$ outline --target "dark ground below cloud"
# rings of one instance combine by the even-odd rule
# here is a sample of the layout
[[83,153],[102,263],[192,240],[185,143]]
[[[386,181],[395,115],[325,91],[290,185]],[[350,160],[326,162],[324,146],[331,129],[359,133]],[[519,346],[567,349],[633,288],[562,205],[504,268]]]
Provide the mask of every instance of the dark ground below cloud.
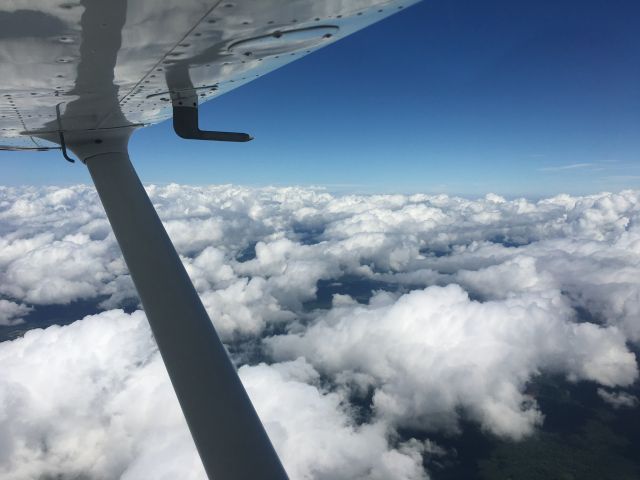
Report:
[[[44,305],[32,306],[32,310],[27,314],[23,316],[24,322],[16,325],[0,325],[0,342],[11,340],[22,336],[29,330],[40,328],[46,328],[52,325],[67,325],[72,323],[89,315],[93,315],[102,311],[98,305],[109,297],[107,297],[84,300],[78,300],[65,305]],[[136,304],[120,306],[125,312],[130,313],[136,310]]]
[[[451,437],[430,434],[426,436],[454,453],[443,458],[432,459],[425,464],[433,480],[634,480],[640,479],[640,411],[639,407],[615,409],[606,403],[597,395],[597,386],[588,382],[573,384],[560,377],[549,375],[542,375],[529,385],[529,393],[535,397],[545,415],[544,424],[532,435],[519,442],[506,441],[484,433],[474,423],[464,422],[461,436]],[[640,394],[640,387],[637,383],[627,391],[635,395]],[[405,431],[403,435],[425,437],[425,433]]]

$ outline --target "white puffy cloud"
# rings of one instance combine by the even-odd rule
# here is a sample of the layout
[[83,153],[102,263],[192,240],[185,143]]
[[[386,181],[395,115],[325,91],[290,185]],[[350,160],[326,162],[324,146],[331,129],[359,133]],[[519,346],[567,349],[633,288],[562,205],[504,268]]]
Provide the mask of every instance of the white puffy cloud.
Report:
[[[253,189],[234,186],[193,187],[172,185],[147,188],[202,294],[232,287],[241,293],[249,278],[264,278],[259,289],[270,309],[279,309],[284,313],[261,316],[256,301],[250,315],[259,319],[252,323],[233,312],[243,309],[231,301],[212,298],[208,303],[211,312],[229,319],[221,329],[231,335],[258,334],[272,320],[291,317],[305,302],[314,298],[316,281],[346,275],[373,278],[414,287],[457,282],[475,294],[493,298],[544,287],[561,289],[576,305],[591,313],[598,321],[620,326],[633,342],[640,339],[638,316],[640,267],[639,194],[633,191],[578,197],[563,195],[534,202],[525,199],[507,200],[491,194],[478,201],[443,195],[413,195],[335,196],[314,189],[278,188]],[[77,186],[60,189],[0,188],[0,293],[14,301],[36,304],[65,303],[80,299],[109,297],[105,305],[112,308],[133,295],[133,288],[96,196],[91,187]],[[255,259],[242,257],[255,250]]]
[[[640,343],[640,192],[628,191],[577,197],[562,195],[537,201],[489,196],[473,199],[436,195],[333,195],[315,188],[248,188],[229,185],[199,187],[168,185],[147,188],[220,335],[243,359],[262,364],[241,367],[241,375],[294,479],[423,478],[422,460],[443,452],[429,442],[397,437],[408,426],[428,436],[432,430],[457,431],[461,415],[497,435],[519,439],[543,423],[545,413],[527,387],[532,378],[550,373],[599,385],[601,398],[615,405],[631,401],[621,389],[637,380],[637,360],[628,345]],[[14,342],[0,342],[0,477],[31,478],[46,474],[85,475],[91,478],[202,478],[203,473],[142,315],[111,310],[68,326],[30,332]],[[0,187],[0,324],[16,324],[29,310],[82,300],[95,301],[97,309],[116,309],[130,302],[136,293],[93,187],[74,186],[64,188]],[[330,306],[315,297],[334,295]],[[355,410],[370,407],[365,421]]]
[[79,186],[61,189],[27,187],[21,188],[0,188],[0,287],[0,294],[31,304],[65,304],[75,300],[111,295],[115,293],[112,283],[126,274],[126,268],[101,208],[96,202],[96,196],[86,187]]
[[[114,309],[62,327],[52,326],[45,330],[32,330],[22,338],[0,344],[0,446],[0,475],[3,479],[18,480],[47,476],[65,478],[118,478],[130,480],[186,478],[195,480],[206,478],[143,314],[139,311],[129,315]],[[384,479],[389,478],[426,479],[421,462],[426,446],[414,440],[391,446],[384,423],[355,425],[339,393],[324,392],[318,385],[318,373],[301,358],[292,362],[271,365],[243,366],[240,374],[292,479],[324,478]]]
[[616,408],[633,408],[639,405],[639,398],[631,394],[621,391],[609,391],[604,388],[598,388],[597,392],[600,397],[607,403]]
[[422,467],[422,455],[425,451],[425,446],[415,440],[403,443],[396,448],[390,448],[387,436],[387,425],[381,422],[356,426],[344,406],[344,398],[337,393],[325,393],[317,386],[319,374],[303,359],[271,365],[243,366],[239,372],[274,443],[292,479],[386,479],[390,478],[419,479],[427,478]]
[[27,314],[32,309],[24,305],[15,303],[4,299],[0,299],[0,325],[8,326],[23,323],[24,321],[21,317]]
[[356,382],[361,382],[364,374],[374,388],[373,406],[377,415],[401,426],[426,429],[456,429],[460,407],[485,428],[497,434],[520,439],[544,418],[533,399],[524,393],[526,383],[542,371],[563,373],[573,380],[590,380],[610,386],[631,384],[638,376],[635,355],[627,350],[624,337],[616,328],[604,328],[586,323],[578,324],[567,321],[570,314],[567,302],[552,292],[481,303],[472,300],[457,284],[414,291],[397,299],[385,292],[373,297],[369,305],[342,303],[323,315],[303,333],[277,336],[267,340],[277,358],[283,359],[303,355],[322,370],[347,380],[352,372]]
[[[93,240],[86,234],[78,233],[68,235],[25,253],[8,265],[2,275],[1,293],[35,304],[67,303],[72,300],[90,298],[108,292],[107,285],[119,274],[125,274],[125,264],[117,255],[113,243],[107,240]],[[96,264],[95,258],[101,259],[104,263]]]
[[[126,315],[120,311],[108,311],[64,327],[52,326],[45,330],[31,330],[24,337],[0,344],[0,362],[3,366],[0,376],[0,477],[10,479],[38,478],[44,476],[71,478],[84,475],[99,478],[119,478],[151,449],[157,449],[166,443],[180,443],[163,432],[169,424],[184,421],[177,411],[177,403],[167,382],[143,314]],[[170,462],[180,462],[180,456],[168,456],[158,471],[176,471]],[[188,432],[181,433],[175,433],[188,439]]]

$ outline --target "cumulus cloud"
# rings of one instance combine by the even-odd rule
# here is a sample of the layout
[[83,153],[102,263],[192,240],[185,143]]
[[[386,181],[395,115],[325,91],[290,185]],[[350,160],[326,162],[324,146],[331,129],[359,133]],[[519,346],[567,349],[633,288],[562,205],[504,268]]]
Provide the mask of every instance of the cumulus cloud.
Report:
[[[628,191],[577,197],[562,195],[537,201],[488,195],[478,199],[433,195],[332,195],[319,189],[166,185],[147,188],[218,331],[243,365],[239,371],[293,479],[426,479],[423,462],[445,451],[426,439],[432,431],[458,432],[462,417],[501,437],[520,439],[544,423],[545,412],[527,387],[537,376],[551,374],[596,384],[604,401],[633,408],[634,398],[622,390],[638,380],[637,360],[632,351],[640,341],[640,192]],[[130,305],[136,293],[94,190],[86,185],[63,188],[0,187],[0,325],[14,325],[32,309],[80,301],[95,302],[96,310],[109,310],[66,326],[30,331],[23,337],[0,345],[0,477],[32,478],[44,475],[97,478],[200,478],[204,475],[142,313],[125,314],[117,308]],[[406,427],[421,434],[421,441],[401,436]]]
[[609,391],[603,388],[598,388],[597,392],[600,397],[607,403],[616,408],[631,408],[636,407],[639,403],[638,397],[623,391]]
[[[549,286],[565,292],[576,305],[592,313],[601,321],[622,327],[633,342],[640,339],[640,327],[637,321],[640,264],[639,195],[630,191],[581,197],[559,196],[534,202],[522,199],[508,201],[493,194],[477,200],[439,195],[417,195],[333,196],[321,191],[296,188],[190,187],[173,185],[149,188],[149,193],[202,293],[232,288],[242,291],[248,279],[259,278],[265,281],[250,286],[284,314],[260,316],[257,305],[250,313],[259,319],[251,323],[241,316],[233,319],[239,305],[214,297],[207,302],[211,313],[229,320],[222,329],[230,334],[258,334],[270,321],[292,316],[303,303],[315,298],[317,280],[353,275],[415,286],[456,283],[488,298]],[[109,227],[92,188],[79,186],[60,189],[0,188],[0,293],[14,301],[33,304],[66,303],[81,299],[108,297],[106,305],[112,307],[135,294]]]
[[22,323],[25,321],[21,317],[28,313],[32,309],[24,305],[15,303],[4,299],[0,299],[0,325],[10,326]]
[[401,426],[428,429],[444,428],[455,431],[460,407],[487,430],[519,439],[543,419],[534,399],[523,393],[526,382],[542,371],[563,373],[573,380],[587,379],[610,386],[631,384],[637,377],[636,358],[627,349],[624,336],[615,329],[568,322],[568,304],[555,294],[530,295],[499,301],[473,302],[457,284],[414,291],[397,299],[384,292],[372,298],[369,305],[341,304],[323,315],[303,333],[273,337],[267,340],[277,359],[303,355],[323,370],[359,384],[365,377],[375,389],[373,405],[377,415]]
[[387,479],[391,478],[426,479],[422,466],[422,454],[425,450],[425,445],[415,440],[402,443],[395,448],[390,448],[387,438],[387,425],[381,422],[368,424],[356,425],[344,407],[345,400],[339,393],[322,391],[319,387],[319,374],[304,360],[300,358],[294,361],[269,365],[245,366],[240,369],[240,375],[256,405],[257,410],[273,440],[291,477],[300,479],[311,478]]
[[[29,331],[23,338],[0,344],[0,446],[0,475],[5,479],[50,478],[110,478],[135,479],[206,478],[143,314],[139,311],[129,315],[117,309],[86,318],[68,326]],[[385,424],[355,425],[339,393],[323,391],[319,386],[318,374],[308,363],[301,359],[292,362],[241,367],[240,374],[292,478],[426,479],[421,463],[425,444],[414,440],[390,446]]]

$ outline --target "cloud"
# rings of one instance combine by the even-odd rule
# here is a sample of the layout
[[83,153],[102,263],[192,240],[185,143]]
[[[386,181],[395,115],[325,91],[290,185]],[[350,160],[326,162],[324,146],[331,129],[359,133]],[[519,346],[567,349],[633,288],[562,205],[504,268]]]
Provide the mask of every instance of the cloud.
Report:
[[340,394],[333,392],[325,393],[319,387],[319,374],[304,360],[300,358],[293,361],[271,365],[243,366],[239,373],[256,405],[257,410],[278,450],[291,478],[364,479],[386,479],[391,478],[426,479],[422,466],[422,455],[426,449],[425,445],[415,440],[402,443],[395,448],[391,448],[387,439],[388,428],[383,422],[356,425],[344,406],[345,400]]
[[[561,195],[533,203],[524,199],[508,201],[492,194],[476,201],[441,195],[415,195],[333,196],[321,191],[296,188],[188,187],[172,185],[148,189],[202,294],[219,292],[207,301],[211,313],[230,319],[222,329],[230,335],[259,334],[270,322],[292,317],[315,293],[316,281],[347,275],[378,277],[394,275],[393,281],[427,284],[455,281],[474,289],[472,272],[452,280],[449,276],[463,270],[471,272],[509,261],[501,270],[522,271],[511,259],[515,256],[533,258],[542,282],[553,281],[576,301],[610,323],[622,324],[632,338],[639,338],[634,317],[638,255],[637,251],[638,195],[634,191],[579,197]],[[135,295],[116,244],[92,189],[79,186],[64,189],[4,188],[0,191],[0,238],[0,293],[14,301],[33,304],[66,303],[82,299],[107,297],[106,306],[113,307]],[[240,305],[222,297],[222,290],[246,291],[248,279],[256,279],[250,288],[261,295],[273,313],[263,316],[258,301],[249,310],[255,323],[236,315]],[[560,262],[582,270],[568,275],[553,267]],[[613,281],[623,266],[628,272],[623,283]],[[606,292],[596,302],[590,297],[601,289]],[[597,274],[603,267],[609,275]]]
[[[68,326],[29,331],[23,338],[0,344],[0,446],[0,475],[7,479],[38,478],[42,476],[73,478],[169,479],[173,478],[202,479],[206,478],[143,314],[139,311],[129,315],[117,309],[86,318]],[[270,365],[242,366],[240,374],[292,478],[426,479],[421,462],[427,445],[414,440],[390,446],[385,424],[355,425],[341,395],[319,388],[319,375],[307,362],[300,360]]]
[[635,355],[627,350],[624,337],[616,329],[569,322],[570,312],[568,305],[557,293],[551,292],[483,303],[472,301],[457,284],[414,291],[397,299],[383,292],[372,298],[369,305],[342,303],[323,315],[303,333],[272,337],[267,340],[277,360],[303,355],[324,372],[350,382],[362,382],[363,374],[375,391],[372,402],[376,415],[399,426],[430,430],[441,428],[456,432],[460,410],[493,433],[519,439],[544,419],[534,400],[523,392],[525,384],[542,371],[564,374],[572,380],[591,380],[607,386],[630,385],[638,376]]
[[[604,400],[613,404],[627,401],[622,389],[637,381],[638,368],[635,354],[640,337],[640,192],[628,191],[582,196],[561,195],[536,201],[504,198],[493,194],[475,200],[442,195],[333,195],[315,188],[248,188],[230,185],[199,187],[168,185],[147,188],[214,323],[241,368],[240,373],[293,477],[328,480],[347,478],[426,478],[422,465],[433,456],[448,454],[427,439],[432,432],[459,433],[465,419],[496,435],[519,440],[544,424],[545,412],[527,386],[540,375],[552,374],[597,385]],[[102,313],[64,327],[30,331],[22,338],[0,345],[0,477],[19,479],[58,474],[94,478],[202,478],[203,472],[141,311],[128,315],[117,309],[130,304],[136,293],[94,190],[86,185],[63,188],[0,187],[0,324],[16,324],[31,309],[44,316],[48,305],[93,302]],[[404,436],[405,426],[418,433],[421,441]]]
[[[90,236],[82,233],[76,233],[51,242],[29,251],[12,261],[6,268],[2,275],[3,283],[0,291],[4,294],[34,304],[68,303],[73,300],[95,297],[108,292],[107,286],[115,279],[118,274],[122,275],[126,272],[124,262],[118,257],[112,239],[92,240]],[[104,263],[96,263],[95,258],[101,259]]]
[[574,163],[572,164],[563,165],[557,166],[553,166],[540,168],[539,170],[545,172],[556,172],[561,171],[572,170],[583,169],[597,166],[593,163]]
[[[4,366],[0,375],[0,444],[0,476],[9,479],[38,478],[42,476],[69,478],[85,475],[98,478],[119,478],[150,450],[158,450],[172,443],[177,444],[188,442],[188,432],[165,435],[167,426],[184,421],[177,412],[177,406],[156,351],[142,312],[127,315],[119,311],[108,311],[64,327],[55,326],[27,332],[23,338],[0,344],[0,362]],[[170,463],[184,460],[178,452],[162,461],[159,471],[177,469]],[[186,465],[198,466],[194,458]],[[181,435],[185,438],[181,442],[175,438]]]
[[15,325],[25,322],[21,317],[27,314],[31,309],[25,305],[15,303],[4,299],[0,299],[0,326],[3,325],[8,326]]
[[636,407],[639,403],[639,399],[635,396],[625,392],[619,391],[620,392],[613,391],[609,391],[603,388],[598,388],[597,393],[605,402],[609,404],[615,408],[632,408]]

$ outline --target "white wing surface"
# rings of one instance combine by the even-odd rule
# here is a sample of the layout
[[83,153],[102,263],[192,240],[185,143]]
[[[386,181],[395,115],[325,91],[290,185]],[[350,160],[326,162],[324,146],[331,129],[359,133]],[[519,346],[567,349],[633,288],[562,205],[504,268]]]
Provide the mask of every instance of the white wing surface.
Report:
[[[215,98],[317,49],[332,43],[415,2],[411,0],[236,0],[221,1],[201,0],[5,0],[0,10],[0,146],[21,148],[35,148],[50,145],[40,137],[47,137],[46,132],[113,128],[128,125],[148,125],[171,118],[171,99],[183,92],[195,93],[201,102]],[[107,4],[98,18],[90,14],[100,4]],[[60,126],[55,113],[59,103],[64,122]]]

